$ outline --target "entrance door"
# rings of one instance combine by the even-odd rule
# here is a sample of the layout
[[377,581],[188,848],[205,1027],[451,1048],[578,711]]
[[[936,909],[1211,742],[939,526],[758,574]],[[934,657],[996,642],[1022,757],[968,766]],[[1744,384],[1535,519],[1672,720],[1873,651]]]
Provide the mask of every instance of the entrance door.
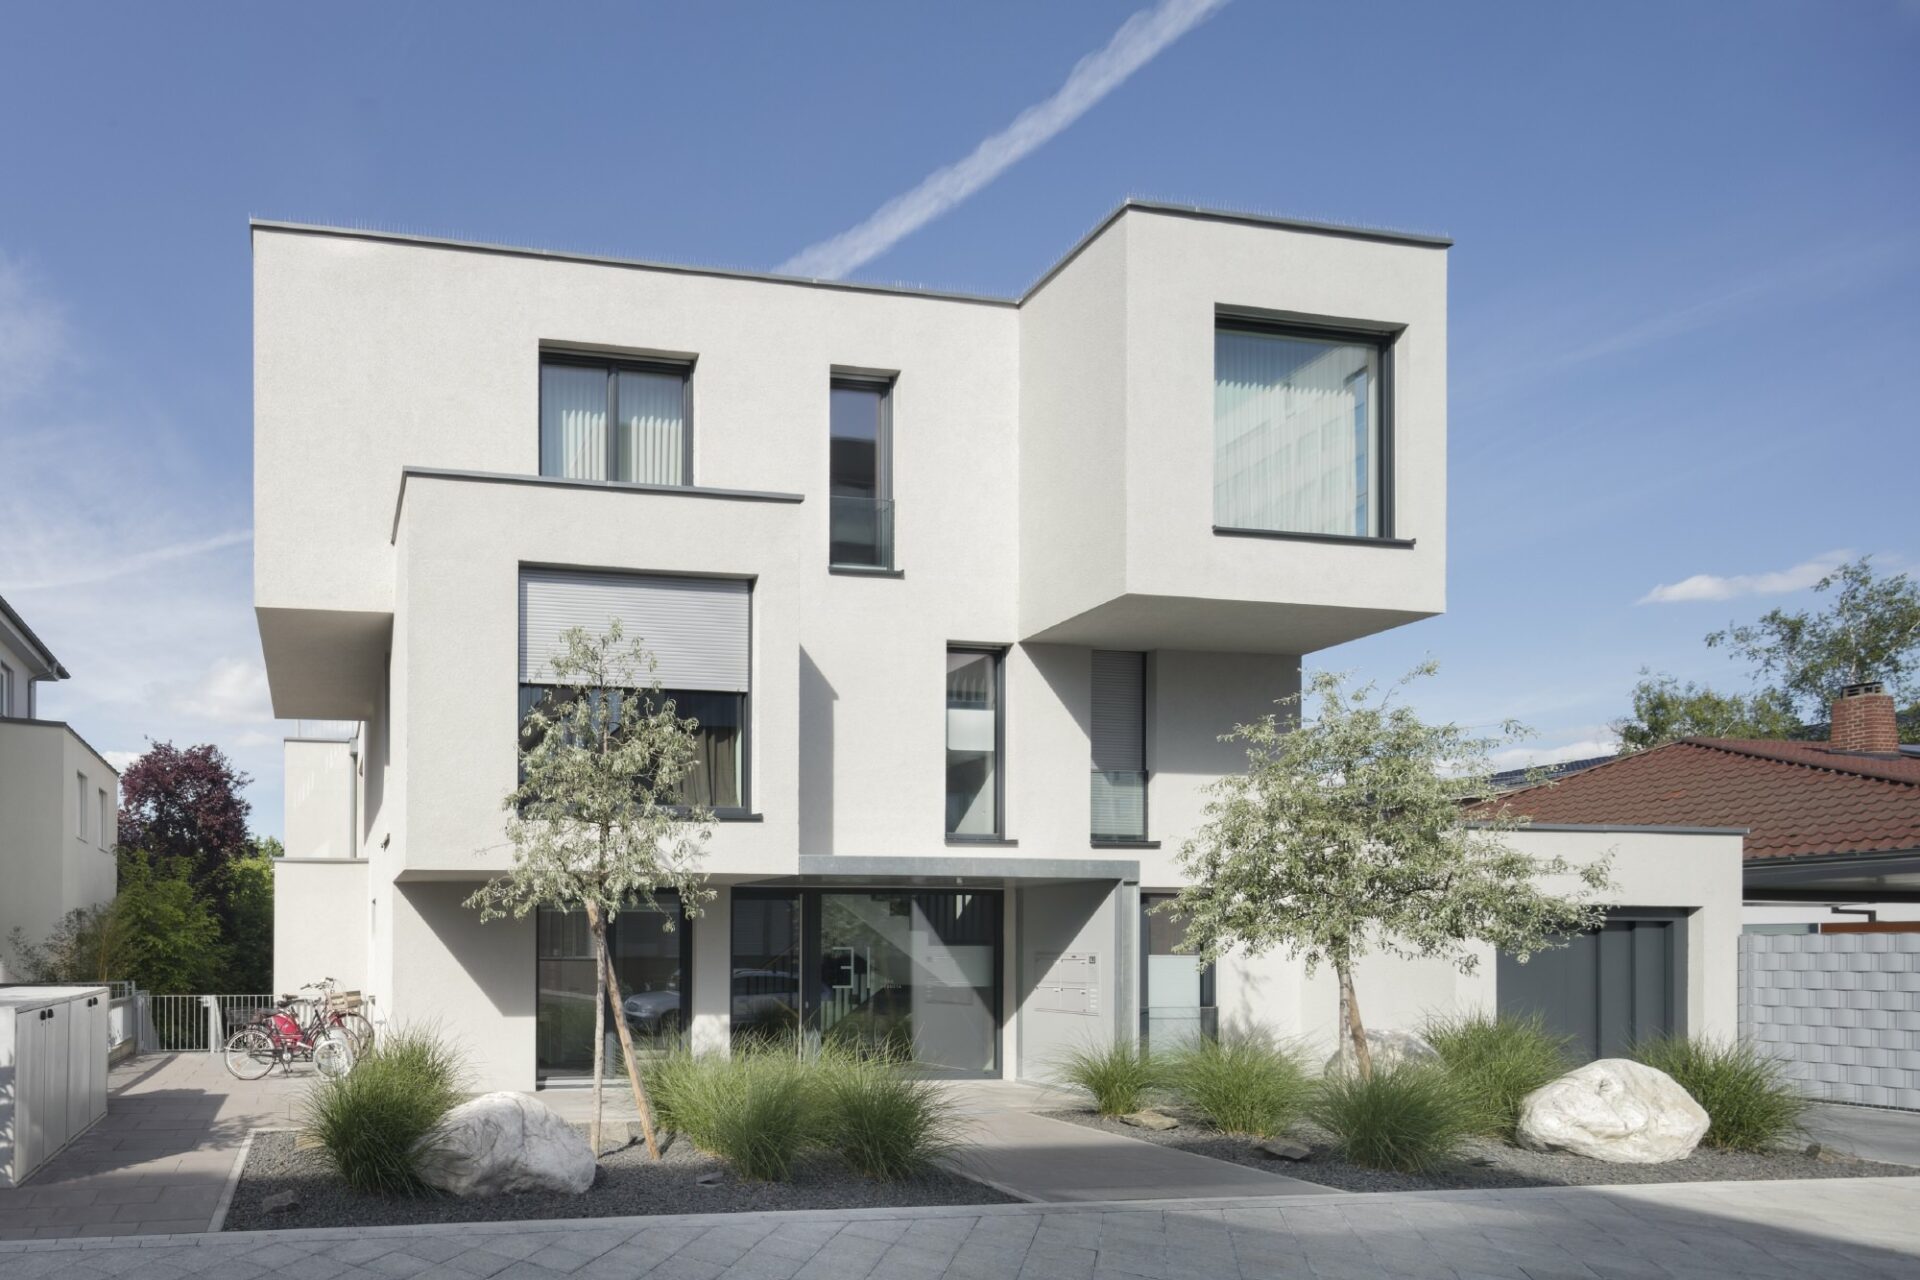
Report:
[[1540,1015],[1551,1030],[1572,1037],[1571,1052],[1581,1061],[1626,1055],[1641,1039],[1678,1032],[1684,1022],[1685,964],[1685,912],[1647,909],[1616,909],[1601,929],[1579,936],[1566,947],[1533,955],[1524,965],[1504,953],[1497,958],[1497,1008],[1502,1015]]
[[[625,1016],[638,1050],[678,1044],[689,1015],[690,934],[675,895],[662,894],[659,912],[634,907],[621,912],[608,924],[608,946],[622,990]],[[595,983],[593,943],[584,911],[564,911],[542,908],[537,918],[536,1071],[538,1079],[592,1074]],[[609,1017],[605,1030],[609,1064],[618,1063],[617,1031]]]

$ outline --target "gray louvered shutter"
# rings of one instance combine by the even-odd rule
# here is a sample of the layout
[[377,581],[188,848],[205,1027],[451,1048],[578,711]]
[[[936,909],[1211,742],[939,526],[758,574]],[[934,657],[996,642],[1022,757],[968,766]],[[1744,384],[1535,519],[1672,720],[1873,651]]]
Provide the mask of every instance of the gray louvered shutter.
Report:
[[1144,653],[1095,650],[1092,655],[1092,767],[1105,771],[1144,772]]
[[619,619],[626,640],[640,640],[658,662],[653,673],[630,673],[636,686],[657,683],[665,689],[747,693],[749,687],[749,634],[750,586],[746,581],[523,568],[520,578],[519,676],[523,683],[553,683],[552,657],[564,651],[563,635],[576,625],[595,638],[605,633],[611,620]]

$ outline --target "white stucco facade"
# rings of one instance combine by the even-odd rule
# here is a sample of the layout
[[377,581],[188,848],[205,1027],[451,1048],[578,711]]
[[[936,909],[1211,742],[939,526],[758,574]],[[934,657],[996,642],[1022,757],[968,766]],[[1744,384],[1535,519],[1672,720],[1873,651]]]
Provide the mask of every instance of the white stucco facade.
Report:
[[68,912],[111,902],[117,892],[117,866],[113,850],[117,836],[119,773],[66,723],[37,718],[37,683],[69,677],[66,671],[13,610],[0,601],[0,977],[17,976],[21,959],[9,945],[15,929],[28,945],[42,945]]
[[[722,895],[690,929],[675,1016],[697,1045],[725,1046],[743,965],[728,938],[737,898],[859,889],[994,893],[995,1072],[1038,1076],[1064,1039],[1131,1032],[1142,1004],[1139,893],[1178,885],[1173,853],[1198,822],[1205,786],[1240,760],[1217,736],[1298,690],[1301,655],[1442,611],[1445,605],[1445,242],[1129,204],[1021,299],[989,299],[787,280],[280,224],[255,224],[255,599],[276,714],[362,723],[338,794],[300,793],[317,818],[290,833],[279,898],[325,905],[324,931],[283,910],[276,974],[359,976],[389,1019],[434,1020],[462,1035],[485,1086],[531,1087],[543,990],[533,920],[480,923],[461,900],[510,863],[500,802],[516,781],[521,576],[531,567],[747,582],[752,590],[743,811],[716,825],[706,865]],[[1391,345],[1393,383],[1384,479],[1391,537],[1248,537],[1214,527],[1214,330],[1222,316],[1351,329]],[[541,360],[556,351],[687,367],[692,486],[668,488],[540,476]],[[846,374],[886,380],[890,404],[891,573],[829,568],[829,385]],[[1148,830],[1140,841],[1096,841],[1088,830],[1093,650],[1143,651]],[[947,652],[957,644],[1001,651],[999,838],[961,841],[947,834]],[[1316,1034],[1332,1008],[1290,963],[1273,958],[1223,965],[1216,983],[1221,1022]],[[1395,978],[1406,1005],[1461,996],[1458,980]],[[328,776],[343,757],[290,753],[290,779]],[[1062,1010],[1057,979],[1071,967],[1088,990],[1085,1009]],[[337,848],[363,872],[324,866]],[[972,955],[942,960],[982,978]]]

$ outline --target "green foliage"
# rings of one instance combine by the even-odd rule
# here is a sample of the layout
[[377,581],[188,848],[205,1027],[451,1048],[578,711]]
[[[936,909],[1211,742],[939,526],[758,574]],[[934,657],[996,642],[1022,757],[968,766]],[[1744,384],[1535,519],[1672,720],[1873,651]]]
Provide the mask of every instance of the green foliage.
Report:
[[1808,1103],[1785,1077],[1780,1064],[1744,1042],[1676,1037],[1655,1038],[1634,1047],[1633,1058],[1670,1075],[1707,1111],[1711,1124],[1703,1140],[1707,1146],[1744,1151],[1764,1151],[1774,1148],[1797,1133]]
[[116,976],[130,979],[143,989],[157,993],[188,994],[215,992],[226,971],[230,952],[214,905],[194,888],[192,863],[182,858],[157,859],[123,846],[119,855],[119,893],[113,905]]
[[1451,1077],[1439,1067],[1404,1065],[1363,1076],[1353,1071],[1325,1077],[1308,1110],[1309,1117],[1334,1136],[1336,1148],[1345,1159],[1369,1168],[1411,1173],[1428,1172],[1454,1155],[1474,1126],[1474,1108]]
[[816,1066],[821,1094],[821,1141],[868,1178],[892,1182],[924,1174],[957,1143],[958,1123],[953,1104],[935,1083],[909,1075],[903,1062],[869,1054],[824,1055]]
[[[1489,752],[1523,732],[1510,722],[1498,737],[1477,737],[1455,724],[1432,725],[1370,684],[1352,690],[1338,673],[1319,672],[1308,683],[1319,713],[1310,723],[1268,715],[1224,738],[1246,744],[1247,769],[1214,782],[1204,825],[1179,853],[1187,887],[1161,908],[1185,918],[1186,946],[1208,962],[1237,947],[1254,956],[1278,948],[1302,959],[1308,972],[1327,962],[1341,978],[1344,1024],[1360,1041],[1352,964],[1370,951],[1449,960],[1464,973],[1477,967],[1479,942],[1524,957],[1600,924],[1604,910],[1593,898],[1610,886],[1610,855],[1582,864],[1525,854],[1507,843],[1522,819],[1497,802],[1470,809],[1469,802],[1492,794]],[[1580,888],[1575,897],[1548,893],[1536,883],[1543,877],[1571,877]],[[1400,688],[1437,670],[1427,662],[1399,682]]]
[[90,983],[120,980],[120,925],[122,918],[111,903],[100,903],[67,912],[45,940],[37,943],[28,938],[22,929],[16,926],[7,937],[14,964],[26,980],[34,982]]
[[[1835,568],[1813,585],[1814,592],[1833,595],[1820,612],[1771,610],[1753,624],[1730,626],[1705,637],[1708,647],[1724,647],[1753,663],[1809,719],[1822,720],[1844,686],[1871,680],[1883,680],[1896,698],[1912,700],[1920,691],[1915,686],[1920,673],[1920,585],[1905,573],[1877,575],[1868,556]],[[1904,726],[1909,733],[1919,726]]]
[[819,1131],[817,1066],[803,1059],[789,1046],[742,1046],[729,1056],[690,1054],[679,1050],[646,1065],[647,1088],[661,1120],[702,1149],[727,1161],[742,1177],[781,1182],[790,1178],[795,1160],[814,1142]]
[[427,1190],[417,1171],[417,1158],[451,1107],[461,1100],[463,1073],[461,1057],[430,1029],[409,1029],[385,1032],[372,1050],[362,1055],[348,1075],[316,1081],[304,1102],[303,1125],[339,1176],[355,1191],[388,1195],[418,1195]]
[[1091,1093],[1099,1114],[1106,1116],[1124,1115],[1139,1111],[1147,1102],[1150,1091],[1161,1082],[1159,1067],[1145,1045],[1128,1039],[1116,1039],[1110,1042],[1089,1044],[1070,1050],[1063,1055],[1058,1068],[1061,1078]]
[[1752,695],[1723,694],[1693,682],[1681,682],[1671,675],[1643,672],[1632,692],[1632,715],[1611,725],[1625,751],[1643,750],[1690,737],[1787,739],[1801,728],[1791,698],[1778,690],[1764,689]]
[[1540,1016],[1497,1016],[1479,1012],[1429,1020],[1422,1033],[1439,1055],[1445,1070],[1460,1090],[1472,1112],[1474,1131],[1511,1141],[1523,1101],[1528,1094],[1564,1074],[1572,1065],[1568,1052],[1570,1038],[1550,1032]]
[[272,988],[274,929],[274,855],[265,846],[278,846],[277,840],[256,841],[254,852],[228,861],[220,870],[221,894],[226,903],[225,920],[230,959],[219,990],[237,992],[269,992]]
[[1224,1132],[1268,1137],[1284,1131],[1300,1117],[1316,1089],[1298,1049],[1255,1035],[1234,1035],[1216,1041],[1199,1036],[1172,1053],[1163,1070],[1168,1088],[1179,1100],[1201,1114],[1214,1127]]

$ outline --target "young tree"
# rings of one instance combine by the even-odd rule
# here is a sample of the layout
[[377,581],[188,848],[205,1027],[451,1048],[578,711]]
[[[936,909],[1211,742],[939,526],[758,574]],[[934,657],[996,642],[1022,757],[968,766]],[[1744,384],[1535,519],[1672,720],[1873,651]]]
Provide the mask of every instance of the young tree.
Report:
[[[1316,720],[1298,724],[1298,697],[1284,720],[1271,713],[1221,739],[1246,743],[1248,768],[1214,783],[1204,825],[1178,856],[1188,884],[1162,908],[1185,918],[1187,948],[1210,963],[1235,947],[1255,956],[1276,948],[1303,960],[1308,972],[1329,963],[1338,977],[1343,1033],[1362,1077],[1372,1076],[1371,1057],[1353,981],[1354,961],[1375,949],[1401,957],[1440,957],[1471,973],[1479,959],[1467,944],[1486,942],[1522,958],[1599,924],[1604,910],[1590,899],[1610,886],[1608,858],[1578,868],[1562,858],[1534,858],[1508,846],[1507,836],[1524,822],[1499,805],[1468,812],[1470,802],[1491,795],[1489,750],[1521,736],[1518,725],[1506,724],[1499,738],[1473,737],[1457,724],[1431,725],[1369,684],[1350,691],[1338,673],[1313,675],[1306,691],[1319,702]],[[1540,877],[1575,875],[1583,887],[1576,897],[1550,895],[1535,884]],[[1402,686],[1437,669],[1429,661],[1398,682]]]
[[122,847],[119,856],[119,891],[112,908],[116,928],[117,974],[152,992],[182,994],[216,991],[231,955],[217,914],[209,900],[195,889],[187,860],[150,858],[145,852]]
[[1779,690],[1763,689],[1751,695],[1727,694],[1665,674],[1654,675],[1644,669],[1632,693],[1633,713],[1610,726],[1620,738],[1622,752],[1644,750],[1688,737],[1785,739],[1794,735],[1801,727],[1791,699]]
[[1752,624],[1731,626],[1706,636],[1708,647],[1724,647],[1754,663],[1808,719],[1824,720],[1833,701],[1846,685],[1879,679],[1898,700],[1913,701],[1920,692],[1920,585],[1905,573],[1877,575],[1867,556],[1834,569],[1813,586],[1818,594],[1834,593],[1820,612],[1772,610]]
[[600,1142],[606,1012],[611,1001],[626,1071],[650,1154],[659,1153],[623,1007],[623,998],[607,945],[607,924],[621,909],[658,909],[655,894],[672,889],[689,917],[714,896],[697,866],[711,832],[711,813],[683,803],[679,787],[695,765],[697,721],[680,718],[653,676],[654,660],[639,641],[624,643],[618,620],[597,640],[576,627],[565,635],[566,652],[552,660],[559,687],[528,715],[522,737],[522,783],[505,798],[515,865],[466,900],[486,920],[510,914],[520,918],[538,906],[585,910],[596,958],[592,1143],[597,1155]]

